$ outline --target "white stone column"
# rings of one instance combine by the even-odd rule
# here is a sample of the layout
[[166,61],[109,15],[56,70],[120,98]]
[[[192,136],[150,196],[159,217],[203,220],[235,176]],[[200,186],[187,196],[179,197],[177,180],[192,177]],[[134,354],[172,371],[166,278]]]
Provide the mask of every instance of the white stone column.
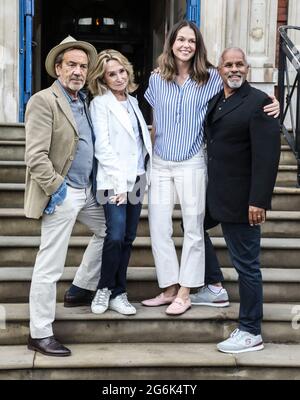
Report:
[[[300,1],[298,0],[289,0],[288,11],[288,25],[297,26],[299,26],[300,20]],[[295,44],[298,49],[300,49],[300,31],[292,30],[288,30],[288,34],[294,44]]]
[[277,80],[277,75],[278,71],[275,67],[276,51],[277,16],[278,8],[278,0],[251,0],[249,3],[248,26],[247,43],[247,47],[245,48],[251,67],[249,75],[249,81],[260,89],[266,92],[273,93]]
[[217,65],[218,59],[221,53],[225,46],[226,24],[226,6],[227,0],[201,0],[201,20],[200,29],[202,33],[205,44],[207,48],[209,61],[215,65]]
[[[300,4],[299,0],[289,0],[288,7],[288,18],[287,25],[295,26],[299,26],[300,16]],[[284,123],[287,129],[292,129],[291,116],[291,112],[295,123],[297,103],[296,91],[294,93],[291,100],[291,104],[290,111],[288,112]],[[291,29],[287,30],[287,34],[293,43],[297,48],[300,52],[300,31]],[[287,60],[288,77],[290,86],[290,91],[293,84],[297,74],[295,69],[288,59]],[[285,75],[285,82],[287,85],[287,78]]]
[[19,4],[18,0],[1,0],[0,3],[0,122],[18,122],[19,104]]
[[248,78],[251,83],[263,90],[272,94],[277,78],[277,70],[275,67],[276,45],[276,33],[278,0],[201,0],[201,28],[208,51],[209,58],[215,65],[223,49],[230,46],[241,47],[245,52],[251,65],[251,69]]

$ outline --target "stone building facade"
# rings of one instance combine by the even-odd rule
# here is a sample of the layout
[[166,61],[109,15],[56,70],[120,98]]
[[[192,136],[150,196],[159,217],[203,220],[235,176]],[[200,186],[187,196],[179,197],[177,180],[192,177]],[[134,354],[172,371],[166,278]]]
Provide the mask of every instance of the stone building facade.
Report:
[[[251,65],[249,80],[252,84],[269,93],[273,92],[277,83],[278,41],[277,26],[283,24],[296,25],[300,20],[300,1],[293,0],[199,0],[201,20],[201,28],[208,51],[211,62],[216,64],[223,48],[230,46],[238,46],[243,48],[246,52]],[[0,0],[0,122],[17,122],[19,118],[19,101],[20,79],[21,75],[19,57],[19,25],[20,15],[19,8],[20,0]],[[155,59],[161,50],[166,32],[173,23],[186,15],[186,0],[149,0],[149,38],[147,42],[151,48],[147,68],[141,69],[142,73],[149,72],[155,63]],[[45,50],[44,45],[47,32],[43,32],[43,26],[46,22],[41,11],[41,0],[35,0],[36,13],[34,17],[33,38],[35,45],[33,63],[33,92],[42,89],[44,84],[42,79],[44,71],[43,65]],[[293,34],[292,40],[300,46],[300,35]],[[100,0],[90,0],[91,5],[95,3]],[[111,4],[118,0],[110,0]],[[66,31],[65,36],[70,32]]]

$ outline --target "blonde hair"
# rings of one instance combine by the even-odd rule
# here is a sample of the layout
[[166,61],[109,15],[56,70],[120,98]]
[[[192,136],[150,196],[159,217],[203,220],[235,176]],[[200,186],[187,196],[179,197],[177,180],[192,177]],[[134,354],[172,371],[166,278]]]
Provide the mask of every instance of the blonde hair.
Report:
[[120,63],[124,68],[127,72],[128,76],[128,84],[126,90],[128,93],[132,93],[137,89],[138,85],[134,81],[134,74],[132,65],[129,61],[124,55],[117,51],[112,49],[107,49],[100,52],[97,56],[97,60],[95,65],[89,73],[88,79],[88,88],[92,96],[101,95],[107,92],[109,89],[104,81],[104,77],[106,69],[106,65],[109,61],[114,60]]

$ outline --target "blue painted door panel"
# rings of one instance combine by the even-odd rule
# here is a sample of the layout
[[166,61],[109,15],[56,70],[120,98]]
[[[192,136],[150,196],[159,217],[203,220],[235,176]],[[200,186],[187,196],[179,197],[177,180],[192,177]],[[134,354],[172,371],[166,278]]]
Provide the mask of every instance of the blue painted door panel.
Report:
[[201,0],[187,0],[187,4],[186,11],[187,9],[186,16],[187,14],[187,19],[193,22],[199,27],[200,27],[200,16],[201,4]]
[[22,122],[24,121],[24,114],[26,105],[32,93],[32,24],[34,13],[34,0],[19,0],[19,13],[20,17],[19,30],[19,86],[20,90],[19,97],[19,121]]

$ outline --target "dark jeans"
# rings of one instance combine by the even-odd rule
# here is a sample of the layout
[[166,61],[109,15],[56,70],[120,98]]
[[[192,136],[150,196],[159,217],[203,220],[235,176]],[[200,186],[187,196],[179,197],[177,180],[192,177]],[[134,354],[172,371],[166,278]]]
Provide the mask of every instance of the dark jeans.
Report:
[[[132,244],[136,236],[137,228],[141,212],[143,196],[145,188],[145,183],[140,184],[140,177],[138,177],[134,188],[132,192],[128,193],[127,200],[127,204],[117,205],[108,202],[103,202],[103,196],[102,199],[106,221],[106,236],[104,241],[102,257],[101,276],[98,285],[98,289],[107,288],[112,291],[111,298],[115,298],[122,293],[126,292],[126,281],[127,269],[131,253]],[[105,191],[105,197],[108,198],[112,195],[111,191]],[[137,184],[141,186],[137,190]]]
[[204,223],[204,229],[205,251],[205,285],[218,283],[224,281],[224,277],[219,264],[214,247],[213,246],[207,231],[208,230],[218,225],[219,223],[211,218],[211,217],[209,212],[207,208]]
[[[238,273],[239,279],[239,292],[240,300],[239,323],[239,329],[257,335],[261,333],[261,323],[263,315],[263,290],[259,259],[260,249],[260,241],[261,235],[260,230],[260,226],[251,226],[246,223],[221,223],[222,230],[231,260]],[[206,281],[209,283],[215,283],[221,281],[221,271],[210,238],[206,232],[205,244],[206,256]]]
[[[207,209],[204,222],[204,229],[205,251],[205,285],[218,283],[224,281],[224,277],[219,264],[214,247],[213,246],[207,231],[208,230],[218,225],[219,223],[211,218],[211,217]],[[183,222],[181,219],[181,228],[184,233]]]

